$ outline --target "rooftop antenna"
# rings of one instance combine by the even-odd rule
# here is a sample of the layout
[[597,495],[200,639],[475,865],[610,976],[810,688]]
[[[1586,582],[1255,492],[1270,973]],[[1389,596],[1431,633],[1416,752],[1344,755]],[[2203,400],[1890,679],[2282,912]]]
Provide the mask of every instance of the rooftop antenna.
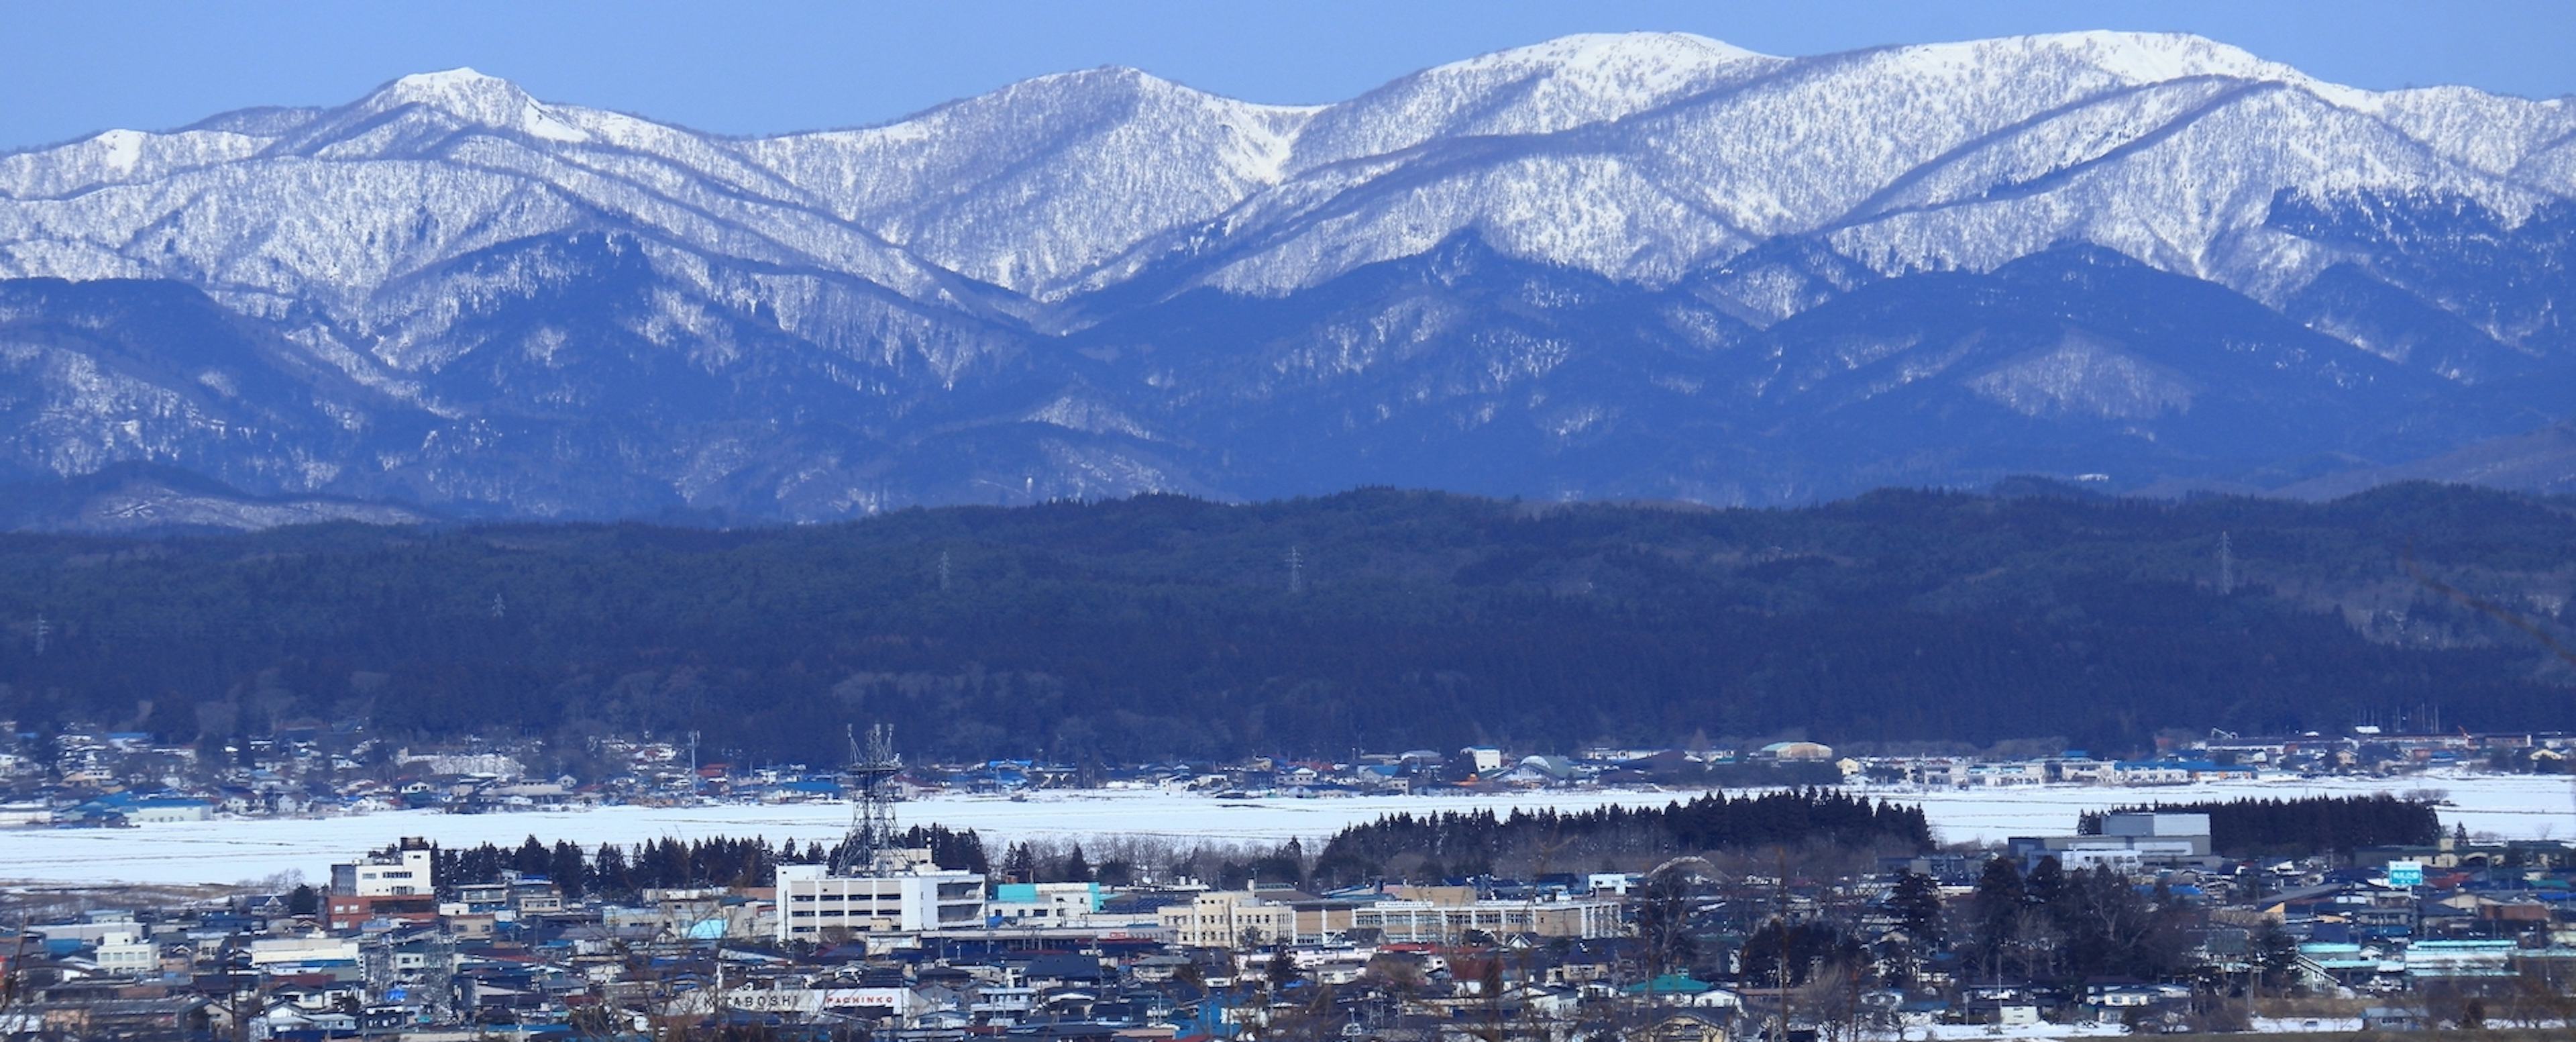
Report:
[[885,783],[903,767],[893,747],[891,728],[880,723],[873,727],[863,750],[852,729],[851,739],[853,762],[848,770],[857,788],[852,824],[842,844],[833,854],[828,874],[838,877],[884,876],[901,868],[895,852],[893,799]]

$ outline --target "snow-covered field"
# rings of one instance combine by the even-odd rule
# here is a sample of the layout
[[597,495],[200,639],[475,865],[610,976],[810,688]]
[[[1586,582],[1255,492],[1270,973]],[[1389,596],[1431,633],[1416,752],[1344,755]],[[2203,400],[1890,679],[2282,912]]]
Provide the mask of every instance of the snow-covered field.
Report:
[[[848,825],[846,805],[807,804],[781,806],[615,807],[573,812],[472,815],[408,812],[324,819],[265,819],[153,825],[121,830],[0,830],[0,880],[64,882],[226,883],[297,871],[320,880],[330,863],[407,836],[424,836],[446,846],[518,842],[529,835],[584,843],[757,834],[778,840],[831,840]],[[1160,792],[1105,791],[1038,794],[1023,802],[983,796],[945,796],[901,805],[902,821],[978,829],[991,841],[1043,836],[1082,839],[1119,835],[1266,841],[1327,836],[1344,825],[1396,812],[1663,804],[1690,794],[1634,792],[1543,792],[1488,796],[1221,799]],[[1876,796],[1923,805],[1941,840],[1952,842],[2071,831],[2081,811],[2142,802],[2438,790],[2448,794],[2443,823],[2510,838],[2576,838],[2576,789],[2561,779],[2507,776],[2433,779],[2231,782],[2148,789],[2057,787],[1962,791],[1877,790]]]

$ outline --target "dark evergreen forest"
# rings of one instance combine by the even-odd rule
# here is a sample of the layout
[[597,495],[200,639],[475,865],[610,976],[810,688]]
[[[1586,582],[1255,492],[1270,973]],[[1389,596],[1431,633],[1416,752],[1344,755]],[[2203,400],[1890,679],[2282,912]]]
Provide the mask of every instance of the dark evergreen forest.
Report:
[[2002,496],[1892,491],[1795,511],[1539,504],[1387,490],[1234,507],[1174,497],[1032,507],[913,510],[841,525],[726,531],[629,525],[325,526],[156,539],[0,534],[0,715],[35,730],[75,723],[211,742],[304,721],[363,720],[397,742],[470,733],[545,737],[568,749],[593,736],[703,731],[709,748],[744,757],[837,762],[848,723],[889,722],[915,757],[1041,756],[1082,761],[1504,744],[1533,749],[1799,734],[1847,743],[2061,738],[2107,753],[2143,749],[2163,730],[2262,732],[2429,719],[2449,728],[2576,727],[2569,675],[2533,640],[2426,581],[2492,600],[2550,634],[2576,580],[2576,519],[2565,502],[2459,488],[2397,486],[2323,505],[2227,497],[2170,502],[2094,498],[2050,486]]
[[1732,797],[1717,793],[1657,808],[1604,807],[1582,812],[1516,811],[1501,817],[1489,811],[1388,815],[1373,822],[1349,826],[1331,838],[1316,860],[1312,876],[1333,885],[1406,878],[1437,880],[1452,876],[1587,871],[1606,860],[1634,861],[1747,850],[1765,846],[1819,846],[1911,854],[1932,847],[1932,833],[1921,809],[1815,789]]

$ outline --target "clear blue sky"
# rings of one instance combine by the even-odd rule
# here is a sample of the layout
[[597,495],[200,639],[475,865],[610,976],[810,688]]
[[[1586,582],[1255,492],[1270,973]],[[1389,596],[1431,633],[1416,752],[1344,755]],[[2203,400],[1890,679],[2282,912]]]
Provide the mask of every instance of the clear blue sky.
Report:
[[1255,3],[1214,0],[940,0],[915,3],[637,2],[459,0],[455,2],[0,0],[0,150],[71,138],[111,127],[168,128],[225,110],[262,104],[335,105],[403,73],[467,65],[519,81],[541,98],[629,111],[706,130],[751,133],[878,122],[1037,74],[1109,64],[1131,65],[1207,90],[1264,102],[1340,100],[1416,68],[1575,31],[1689,30],[1770,54],[1811,54],[1875,45],[2090,28],[2190,31],[2224,40],[2331,80],[2372,88],[2451,82],[2540,98],[2576,93],[2576,0],[2052,0],[1807,0],[1797,3],[1654,0],[1285,0]]

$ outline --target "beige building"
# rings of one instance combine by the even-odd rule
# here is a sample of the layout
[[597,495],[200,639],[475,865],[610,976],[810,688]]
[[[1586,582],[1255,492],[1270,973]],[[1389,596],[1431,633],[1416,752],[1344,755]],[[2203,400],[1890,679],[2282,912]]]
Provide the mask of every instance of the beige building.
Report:
[[1158,925],[1172,932],[1174,943],[1195,947],[1236,947],[1249,938],[1255,944],[1314,941],[1339,936],[1352,926],[1354,910],[1348,903],[1324,900],[1293,891],[1228,891],[1201,893],[1186,904],[1168,905],[1158,910]]
[[1455,943],[1471,930],[1498,937],[1518,932],[1553,937],[1596,938],[1619,936],[1622,932],[1621,907],[1617,900],[1567,899],[1528,901],[1476,900],[1470,887],[1407,887],[1398,889],[1398,898],[1360,907],[1351,914],[1353,928],[1378,930],[1383,941],[1393,943]]

